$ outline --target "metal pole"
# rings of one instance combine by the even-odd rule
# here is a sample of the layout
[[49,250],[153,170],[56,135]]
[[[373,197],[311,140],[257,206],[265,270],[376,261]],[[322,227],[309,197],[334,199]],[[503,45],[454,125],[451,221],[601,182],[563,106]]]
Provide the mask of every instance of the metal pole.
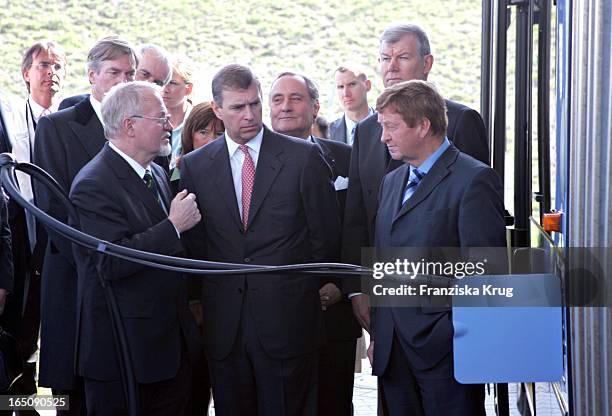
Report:
[[529,0],[520,2],[516,2],[517,9],[516,32],[516,59],[515,92],[515,156],[514,164],[515,170],[515,190],[514,195],[515,217],[515,226],[513,230],[513,247],[530,247],[529,218],[531,214],[532,181],[531,164],[531,131],[532,93],[531,89],[532,55],[532,20],[533,2]]
[[538,27],[538,87],[537,126],[539,165],[539,184],[538,201],[540,204],[540,224],[542,221],[543,214],[549,212],[551,208],[550,149],[550,4],[549,0],[539,0]]
[[493,72],[491,71],[493,54],[493,12],[493,3],[489,0],[482,0],[482,27],[481,50],[481,89],[480,112],[485,124],[487,135],[489,139],[489,149],[492,149],[492,113],[491,109],[492,93]]

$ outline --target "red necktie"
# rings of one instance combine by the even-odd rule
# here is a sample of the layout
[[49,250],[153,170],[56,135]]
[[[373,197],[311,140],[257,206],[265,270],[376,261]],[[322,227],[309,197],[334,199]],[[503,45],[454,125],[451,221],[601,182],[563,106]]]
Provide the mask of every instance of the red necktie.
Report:
[[244,159],[242,167],[242,220],[244,233],[246,233],[249,216],[249,212],[252,192],[254,183],[255,173],[255,168],[253,160],[246,145],[240,145],[240,149],[244,154]]

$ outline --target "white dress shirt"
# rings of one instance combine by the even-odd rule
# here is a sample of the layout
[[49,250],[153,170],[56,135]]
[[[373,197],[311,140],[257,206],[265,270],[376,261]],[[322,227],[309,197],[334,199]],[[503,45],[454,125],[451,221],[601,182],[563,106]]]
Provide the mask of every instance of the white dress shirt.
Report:
[[[155,181],[150,165],[148,165],[145,167],[123,152],[109,140],[109,147],[125,160],[132,168],[139,177],[144,181],[144,176],[147,171],[149,171]],[[168,210],[160,194],[161,206],[165,213],[168,214]],[[180,234],[177,228],[173,225],[178,236],[180,239]]]
[[93,95],[94,94],[90,94],[89,99],[94,111],[102,125],[103,126],[104,126],[104,122],[102,117],[101,108],[101,102],[96,99]]
[[[353,130],[358,122],[354,121],[348,117],[345,113],[344,118],[346,127],[347,143],[348,144],[352,146],[354,141],[354,132]],[[369,110],[368,114],[364,119],[368,117],[373,114],[373,109],[369,107]]]
[[[237,203],[241,219],[242,219],[242,167],[244,160],[244,153],[239,148],[240,145],[230,138],[227,132],[225,134],[225,138],[228,149],[229,156]],[[248,142],[246,144],[256,170],[263,137],[263,126],[259,133]]]

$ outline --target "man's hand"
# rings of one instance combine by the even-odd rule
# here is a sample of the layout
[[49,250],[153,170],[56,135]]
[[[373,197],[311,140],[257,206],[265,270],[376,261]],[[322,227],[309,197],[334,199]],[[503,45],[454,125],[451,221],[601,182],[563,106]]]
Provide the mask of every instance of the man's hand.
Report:
[[371,341],[369,346],[367,350],[367,356],[369,360],[371,365],[373,365],[374,344],[374,341]]
[[368,295],[364,294],[359,294],[352,297],[351,300],[353,312],[356,318],[359,323],[364,329],[370,333],[370,300]]
[[2,315],[4,311],[6,299],[8,293],[6,289],[0,288],[0,315]]
[[342,294],[338,287],[333,283],[326,283],[323,287],[319,289],[320,299],[322,307],[322,310],[326,311],[325,310],[341,300]]
[[201,219],[201,215],[196,202],[196,196],[192,193],[188,193],[186,189],[177,194],[175,198],[172,200],[168,217],[179,233],[182,233],[194,227]]

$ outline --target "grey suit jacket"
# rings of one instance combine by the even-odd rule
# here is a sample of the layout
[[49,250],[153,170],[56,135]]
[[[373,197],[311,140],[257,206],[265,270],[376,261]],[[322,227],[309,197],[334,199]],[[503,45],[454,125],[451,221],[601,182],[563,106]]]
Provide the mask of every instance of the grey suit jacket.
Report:
[[[380,184],[384,175],[398,167],[402,163],[391,159],[386,147],[380,140],[382,133],[382,128],[378,121],[378,114],[375,113],[357,124],[351,157],[349,180],[349,187],[347,193],[347,206],[344,219],[342,253],[343,261],[351,263],[361,263],[361,247],[371,246],[374,240],[375,226],[375,220],[378,204],[377,196]],[[487,164],[489,159],[488,141],[483,121],[477,112],[463,105],[446,99],[448,121],[447,136],[459,150]]]
[[339,141],[344,143],[348,143],[345,119],[345,115],[344,115],[330,123],[329,128],[329,139],[336,141]]
[[[497,173],[487,166],[451,146],[443,153],[420,183],[406,204],[401,204],[409,172],[408,166],[404,164],[384,177],[380,192],[376,226],[375,244],[377,248],[404,247],[505,247],[505,227],[503,201],[503,188]],[[409,357],[410,363],[420,369],[432,369],[452,348],[452,325],[449,308],[380,307],[376,309],[373,318],[374,338],[375,342],[373,374],[382,375],[387,365],[395,332]]]

